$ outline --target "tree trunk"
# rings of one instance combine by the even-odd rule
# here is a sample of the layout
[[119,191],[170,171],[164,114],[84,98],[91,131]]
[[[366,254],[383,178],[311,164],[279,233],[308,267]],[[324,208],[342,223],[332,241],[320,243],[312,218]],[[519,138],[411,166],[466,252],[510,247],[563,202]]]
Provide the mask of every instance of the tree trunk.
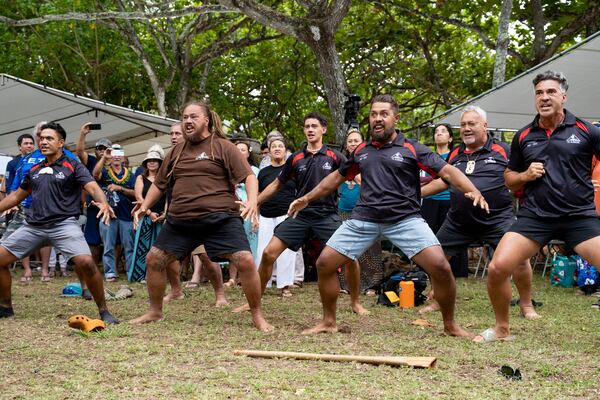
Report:
[[306,30],[299,33],[301,40],[305,42],[311,49],[315,55],[327,97],[328,106],[332,116],[332,123],[330,129],[333,129],[336,144],[343,144],[345,137],[344,110],[343,106],[345,99],[344,95],[347,91],[346,83],[339,57],[335,44],[334,35],[327,27],[319,27],[315,25],[310,25]]
[[506,69],[506,63],[509,41],[509,25],[513,4],[513,0],[503,0],[499,23],[498,32],[496,43],[496,54],[494,68],[492,87],[497,87],[505,81]]
[[543,59],[545,51],[545,33],[544,29],[545,21],[541,0],[532,0],[531,3],[533,31],[534,35],[532,50],[532,55],[529,67],[538,64]]

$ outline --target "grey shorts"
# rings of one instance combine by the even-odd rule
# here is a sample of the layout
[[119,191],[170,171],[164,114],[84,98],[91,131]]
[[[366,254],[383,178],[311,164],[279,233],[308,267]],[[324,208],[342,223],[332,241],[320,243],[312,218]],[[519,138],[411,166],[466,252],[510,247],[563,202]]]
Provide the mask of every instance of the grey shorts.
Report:
[[47,226],[41,227],[30,225],[25,222],[22,227],[18,229],[7,238],[3,238],[0,245],[5,248],[19,260],[29,255],[39,248],[44,246],[51,245],[68,260],[75,256],[82,255],[91,255],[89,247],[85,240],[84,235],[78,222],[73,216],[63,221]]

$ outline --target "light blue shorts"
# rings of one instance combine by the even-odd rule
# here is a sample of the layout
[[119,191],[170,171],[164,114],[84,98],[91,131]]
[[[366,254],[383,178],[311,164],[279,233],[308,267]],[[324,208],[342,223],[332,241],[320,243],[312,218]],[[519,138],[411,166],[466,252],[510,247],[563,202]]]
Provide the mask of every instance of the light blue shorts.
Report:
[[440,245],[435,235],[422,217],[410,217],[396,223],[377,223],[351,219],[344,221],[341,227],[337,229],[326,245],[354,261],[363,254],[373,243],[381,238],[387,238],[394,246],[399,248],[405,255],[411,259],[425,248],[433,246]]

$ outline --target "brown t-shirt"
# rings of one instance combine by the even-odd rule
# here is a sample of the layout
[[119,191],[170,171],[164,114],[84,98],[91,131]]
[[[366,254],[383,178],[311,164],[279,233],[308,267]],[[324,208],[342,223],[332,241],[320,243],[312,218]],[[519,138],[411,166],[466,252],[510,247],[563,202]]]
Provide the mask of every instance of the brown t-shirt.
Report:
[[181,146],[186,146],[174,168],[171,180],[173,187],[172,197],[169,207],[169,215],[177,219],[197,219],[212,213],[219,212],[234,214],[239,214],[239,204],[236,204],[235,185],[253,173],[248,163],[235,145],[228,140],[213,135],[196,144],[183,142],[174,147],[167,155],[160,168],[154,183],[159,189],[165,191],[168,185],[168,180],[167,176],[177,156],[181,151]]

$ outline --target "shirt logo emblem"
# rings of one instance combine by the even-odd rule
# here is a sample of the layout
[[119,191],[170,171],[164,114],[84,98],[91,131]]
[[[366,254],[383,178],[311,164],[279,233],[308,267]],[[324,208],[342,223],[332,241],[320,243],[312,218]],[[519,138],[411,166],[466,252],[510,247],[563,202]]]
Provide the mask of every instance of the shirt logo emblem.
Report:
[[331,170],[332,168],[331,164],[329,162],[325,162],[325,163],[322,167],[322,169],[327,170]]
[[53,174],[54,172],[52,168],[50,167],[43,167],[38,173],[38,175],[45,174]]
[[533,141],[528,143],[527,143],[526,147],[536,146],[539,143],[535,141]]
[[392,160],[402,162],[404,159],[400,152],[398,152],[391,156],[391,158]]
[[497,163],[495,159],[494,160],[493,156],[492,156],[488,157],[488,158],[484,160],[484,163]]
[[65,179],[65,175],[64,174],[62,171],[60,171],[55,175],[57,179]]
[[574,134],[573,134],[565,141],[568,143],[574,144],[578,144],[582,141]]
[[359,154],[358,161],[363,161],[367,159],[368,155],[368,153],[365,153],[360,155]]
[[195,160],[202,160],[207,159],[209,158],[205,152],[203,152],[195,158],[197,159]]

